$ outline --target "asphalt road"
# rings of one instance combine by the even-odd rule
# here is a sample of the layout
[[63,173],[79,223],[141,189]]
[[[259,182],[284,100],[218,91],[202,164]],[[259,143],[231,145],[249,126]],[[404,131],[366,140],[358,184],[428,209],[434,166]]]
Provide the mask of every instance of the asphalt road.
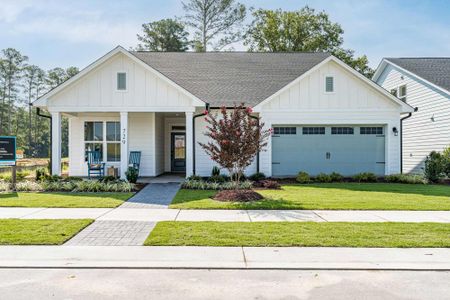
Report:
[[435,299],[450,299],[450,272],[371,271],[296,271],[268,270],[136,270],[106,269],[0,269],[0,299],[150,299],[295,299]]

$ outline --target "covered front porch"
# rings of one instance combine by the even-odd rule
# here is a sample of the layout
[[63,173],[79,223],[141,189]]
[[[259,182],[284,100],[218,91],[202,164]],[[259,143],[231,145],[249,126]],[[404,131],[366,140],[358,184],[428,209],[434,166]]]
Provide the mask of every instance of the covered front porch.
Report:
[[106,169],[112,167],[118,168],[120,178],[125,179],[125,174],[129,165],[129,152],[134,151],[140,151],[141,155],[140,160],[139,176],[145,178],[151,178],[167,173],[171,173],[186,176],[193,174],[192,150],[193,146],[193,111],[149,112],[123,111],[119,112],[52,112],[52,174],[61,175],[61,144],[62,140],[61,121],[63,117],[67,117],[69,125],[68,135],[69,147],[69,176],[87,176],[88,172],[86,151],[98,151]]

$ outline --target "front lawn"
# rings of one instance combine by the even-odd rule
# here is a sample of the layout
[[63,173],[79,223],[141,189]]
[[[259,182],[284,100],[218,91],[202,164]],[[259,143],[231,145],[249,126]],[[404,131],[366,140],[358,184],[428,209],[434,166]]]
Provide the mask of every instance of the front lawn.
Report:
[[308,210],[317,209],[340,210],[450,210],[450,186],[438,185],[400,184],[380,183],[331,183],[327,184],[311,184],[303,185],[297,184],[283,185],[281,190],[258,190],[266,198],[260,201],[247,203],[214,201],[211,198],[217,191],[205,190],[180,190],[172,201],[170,208],[189,209],[298,209]]
[[0,219],[0,245],[61,245],[87,226],[93,222],[93,220],[87,219],[39,220]]
[[305,222],[186,222],[164,221],[157,224],[145,242],[146,246],[253,246],[257,247],[276,246],[335,247],[417,247],[450,247],[450,224],[432,223],[358,223],[336,222],[325,223]]
[[16,193],[0,193],[0,207],[52,207],[75,208],[112,208],[117,207],[133,195],[132,193],[65,193],[61,192],[33,193],[20,192]]

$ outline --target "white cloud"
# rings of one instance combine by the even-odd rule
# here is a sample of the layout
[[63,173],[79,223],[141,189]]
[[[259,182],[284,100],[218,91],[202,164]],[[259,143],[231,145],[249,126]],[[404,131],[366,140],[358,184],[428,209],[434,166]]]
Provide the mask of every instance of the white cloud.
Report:
[[19,15],[27,9],[33,6],[31,0],[2,0],[2,2],[0,5],[0,22],[9,22],[7,23],[14,22],[19,16]]

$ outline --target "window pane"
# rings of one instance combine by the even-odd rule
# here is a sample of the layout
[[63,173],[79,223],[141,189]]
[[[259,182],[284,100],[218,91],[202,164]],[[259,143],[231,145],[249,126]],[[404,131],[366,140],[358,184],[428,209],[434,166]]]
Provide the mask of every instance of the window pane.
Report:
[[117,90],[126,90],[126,73],[117,73]]
[[94,141],[103,141],[103,122],[94,122]]
[[334,78],[330,76],[327,76],[326,79],[326,92],[333,92],[334,90]]
[[94,133],[94,123],[92,122],[85,122],[84,131],[85,129],[85,141],[93,141]]
[[110,162],[115,162],[120,161],[120,143],[108,143],[107,146],[107,161]]
[[120,122],[107,122],[106,125],[106,140],[109,141],[120,141]]
[[103,144],[101,143],[85,143],[85,161],[87,161],[87,151],[99,151],[100,153],[100,160],[104,161],[103,160]]
[[184,159],[185,157],[185,136],[183,135],[177,135],[173,138],[175,139],[174,144],[175,149],[174,154],[174,158],[177,159]]

